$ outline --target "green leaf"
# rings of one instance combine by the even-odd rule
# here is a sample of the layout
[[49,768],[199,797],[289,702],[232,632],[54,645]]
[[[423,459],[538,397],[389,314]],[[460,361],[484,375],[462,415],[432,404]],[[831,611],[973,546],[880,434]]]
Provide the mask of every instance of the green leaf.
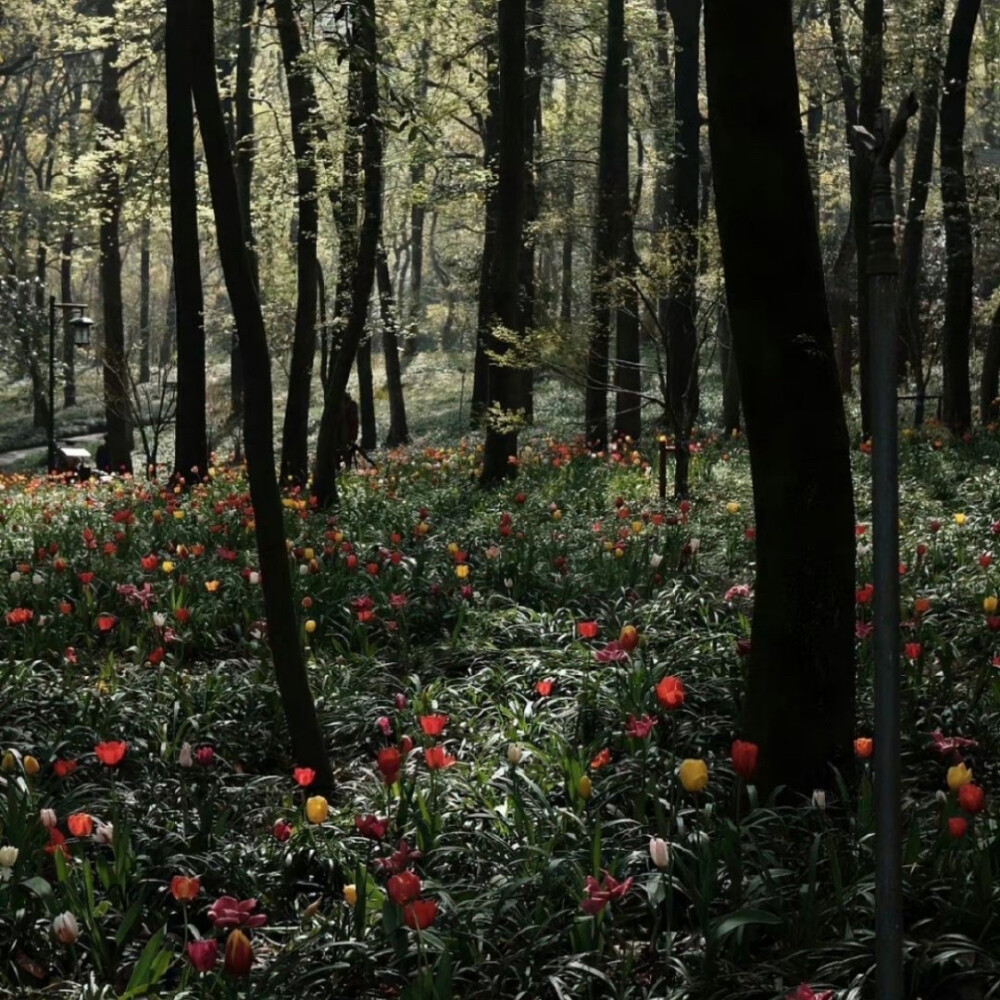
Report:
[[748,925],[755,925],[778,926],[784,923],[783,918],[768,911],[756,909],[745,909],[726,916],[717,921],[714,925],[711,932],[714,940],[719,941],[733,932]]

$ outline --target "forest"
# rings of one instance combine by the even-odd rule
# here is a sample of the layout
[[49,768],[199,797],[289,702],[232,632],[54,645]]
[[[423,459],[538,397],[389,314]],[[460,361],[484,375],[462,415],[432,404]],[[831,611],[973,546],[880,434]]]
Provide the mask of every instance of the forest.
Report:
[[4,0],[0,15],[0,990],[2,1000],[283,1000],[294,997],[687,1000],[986,1000],[1000,995],[1000,727],[1000,158],[1000,8],[984,0],[311,0]]

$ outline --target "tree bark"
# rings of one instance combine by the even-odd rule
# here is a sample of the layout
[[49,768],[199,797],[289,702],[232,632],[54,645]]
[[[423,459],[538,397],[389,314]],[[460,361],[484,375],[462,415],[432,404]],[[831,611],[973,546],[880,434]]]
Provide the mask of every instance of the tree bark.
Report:
[[340,344],[331,365],[319,435],[313,493],[320,507],[336,502],[337,457],[346,442],[341,416],[343,399],[358,347],[364,334],[374,280],[376,257],[381,234],[382,172],[383,139],[379,117],[375,0],[359,0],[353,58],[360,59],[360,85],[362,122],[362,160],[364,212],[358,243],[357,261],[352,278],[351,310]]
[[386,448],[398,447],[409,442],[409,436],[400,365],[398,339],[398,324],[385,248],[380,245],[377,262],[377,279],[382,325],[382,337],[390,415],[389,427],[385,441]]
[[[64,407],[76,406],[75,362],[75,345],[74,334],[69,315],[64,315],[62,318],[63,326],[62,356],[64,384]],[[60,258],[60,293],[62,302],[73,302],[72,268],[75,240],[72,226],[68,226],[63,233]]]
[[309,69],[301,64],[303,50],[300,27],[291,0],[275,0],[274,7],[289,97],[292,140],[296,161],[298,222],[296,240],[297,272],[297,296],[293,344],[289,367],[288,388],[283,428],[280,482],[303,485],[309,476],[308,431],[312,376],[316,349],[317,273],[317,246],[319,219],[317,192],[317,162],[314,122],[318,114],[318,102]]
[[372,362],[372,344],[370,334],[366,334],[359,345],[356,362],[359,392],[360,430],[360,447],[367,452],[377,447],[377,430],[375,413]]
[[1000,305],[993,314],[984,355],[980,387],[980,419],[984,426],[996,422],[1000,405]]
[[[781,784],[806,793],[833,783],[832,765],[849,769],[853,755],[855,670],[854,659],[854,512],[847,429],[838,383],[824,289],[821,255],[802,133],[790,5],[782,2],[748,5],[706,0],[705,19],[709,128],[718,224],[751,462],[756,520],[757,575],[748,689],[744,715],[746,737],[760,745],[758,783],[765,794]],[[759,234],[768,230],[777,236],[770,254],[760,254]]]
[[609,0],[606,57],[602,91],[598,173],[597,182],[591,307],[592,323],[588,356],[585,407],[585,439],[592,450],[603,451],[608,445],[607,395],[611,323],[615,302],[615,282],[622,277],[624,240],[623,223],[631,211],[628,175],[628,82],[624,16],[624,0]]
[[942,353],[943,371],[943,422],[957,435],[963,435],[971,427],[971,401],[969,365],[973,291],[973,247],[970,212],[964,168],[964,138],[966,118],[966,95],[971,47],[981,0],[959,0],[951,23],[944,73],[945,81],[940,114],[940,158],[941,188],[945,229],[946,282]]
[[206,354],[203,296],[197,211],[197,186],[195,168],[195,129],[192,89],[195,70],[185,17],[187,0],[170,0],[167,6],[165,41],[168,165],[170,186],[171,240],[173,262],[174,312],[177,334],[177,397],[175,429],[174,477],[188,482],[201,480],[208,465],[206,406]]
[[686,498],[689,489],[690,439],[699,404],[697,340],[697,291],[700,141],[701,114],[699,108],[699,31],[702,0],[668,0],[668,8],[674,27],[674,107],[675,137],[672,194],[668,216],[670,255],[670,283],[667,301],[664,348],[667,358],[668,401],[675,441],[675,495]]
[[107,431],[112,465],[116,471],[132,472],[132,434],[129,417],[121,280],[120,223],[122,196],[119,176],[120,156],[118,145],[124,133],[125,122],[121,106],[119,86],[119,45],[114,24],[115,0],[99,0],[98,9],[99,16],[109,19],[110,27],[101,56],[101,90],[95,116],[97,125],[98,183],[101,211],[100,234],[100,274],[103,305],[103,382]]
[[[490,276],[491,306],[489,327],[502,326],[510,335],[523,336],[524,326],[521,275],[521,261],[526,203],[524,155],[525,144],[526,50],[526,0],[500,0],[498,12],[499,64],[499,147],[498,151],[496,244]],[[495,485],[516,472],[517,429],[508,423],[517,404],[516,372],[502,363],[508,345],[493,335],[491,348],[499,360],[489,362],[489,403],[499,409],[499,414],[491,414],[487,427],[481,481],[482,486]]]
[[221,261],[239,335],[247,392],[255,404],[245,409],[245,434],[251,497],[254,509],[257,547],[261,566],[268,639],[296,762],[317,771],[313,789],[329,790],[334,782],[309,687],[293,598],[281,499],[275,474],[273,439],[273,399],[267,338],[241,222],[239,197],[215,73],[213,4],[208,0],[170,0],[180,11],[182,22],[188,25],[194,75],[193,88],[206,160]]
[[[415,328],[415,333],[404,341],[404,354],[409,358],[416,354],[424,315],[423,287],[424,267],[424,235],[426,214],[427,194],[424,188],[428,155],[427,142],[419,128],[413,127],[409,136],[410,168],[410,282],[409,321]],[[418,113],[425,114],[429,82],[430,38],[425,35],[421,40],[417,59],[415,88]],[[429,32],[432,26],[429,22],[424,29]]]
[[151,225],[147,214],[140,222],[140,299],[139,322],[139,384],[147,384],[150,380],[150,322],[151,268],[150,245]]
[[920,325],[920,283],[925,212],[932,175],[938,114],[938,104],[942,70],[940,58],[940,26],[943,20],[945,8],[944,0],[932,0],[927,7],[925,26],[933,34],[923,67],[920,100],[920,110],[908,199],[905,208],[905,222],[900,253],[900,277],[897,302],[897,333],[910,368],[916,377],[918,386],[923,384],[923,337]]
[[722,381],[722,417],[724,430],[727,436],[738,434],[741,428],[741,406],[739,374],[732,342],[732,334],[727,310],[724,305],[719,311],[716,334],[718,343]]

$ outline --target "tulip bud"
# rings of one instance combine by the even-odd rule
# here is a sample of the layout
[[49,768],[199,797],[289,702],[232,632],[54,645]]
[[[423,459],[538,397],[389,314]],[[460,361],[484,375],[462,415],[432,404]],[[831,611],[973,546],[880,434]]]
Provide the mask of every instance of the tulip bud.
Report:
[[248,975],[254,957],[250,941],[244,933],[237,928],[231,931],[226,943],[224,968],[227,973],[237,977],[242,977]]
[[14,753],[8,749],[3,755],[2,760],[0,760],[0,767],[3,771],[8,773],[13,771],[16,766],[16,759]]
[[826,793],[823,789],[818,789],[813,791],[812,799],[813,805],[820,810],[826,810]]
[[356,905],[358,897],[357,889],[355,884],[349,884],[344,886],[343,892],[345,900],[349,906],[353,907]]
[[113,844],[114,836],[114,827],[112,823],[105,823],[98,821],[93,836],[93,840],[99,844],[108,845]]
[[16,862],[19,854],[19,848],[12,846],[5,846],[0,849],[0,867],[12,868]]
[[523,750],[517,743],[509,743],[507,750],[507,758],[510,765],[515,766],[519,764],[523,757]]
[[79,926],[73,913],[67,911],[57,916],[53,921],[52,928],[54,935],[60,943],[67,945],[75,943],[79,937]]
[[57,815],[54,809],[48,808],[42,808],[39,813],[39,818],[41,823],[46,829],[50,829],[56,826],[57,820]]
[[189,958],[194,966],[199,972],[206,973],[212,971],[217,959],[218,949],[218,943],[214,938],[189,942],[186,949]]
[[668,867],[670,858],[668,843],[661,838],[651,837],[649,843],[649,851],[651,859],[654,865],[661,870]]
[[577,782],[576,790],[579,797],[586,800],[591,797],[593,790],[593,785],[591,780],[587,775],[583,775]]
[[25,773],[29,776],[34,776],[38,774],[40,770],[40,765],[37,759],[30,755],[26,755],[23,759],[23,765]]
[[394,697],[394,705],[397,710],[404,710],[407,706],[408,702],[405,694],[399,691]]
[[191,744],[185,742],[180,749],[178,757],[178,762],[182,767],[189,768],[194,767],[194,761]]
[[686,792],[699,793],[707,787],[709,780],[709,773],[707,765],[703,759],[686,759],[681,764],[678,771],[679,779]]
[[306,800],[306,813],[307,817],[311,823],[318,824],[323,823],[329,815],[329,806],[327,800],[322,796],[313,796]]

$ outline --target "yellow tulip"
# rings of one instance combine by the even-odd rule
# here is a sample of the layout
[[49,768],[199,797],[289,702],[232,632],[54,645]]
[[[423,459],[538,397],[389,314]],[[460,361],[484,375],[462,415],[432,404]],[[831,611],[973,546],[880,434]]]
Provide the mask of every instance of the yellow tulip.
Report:
[[349,884],[344,886],[344,898],[348,905],[352,907],[356,905],[358,896],[357,889],[355,884]]
[[184,519],[186,513],[182,510],[175,510],[173,513],[173,517],[178,520]]
[[34,776],[38,774],[40,770],[40,765],[37,759],[30,755],[26,755],[23,759],[23,765],[25,773],[30,776]]
[[593,785],[591,780],[588,775],[583,775],[577,782],[576,790],[579,797],[586,800],[591,797],[593,790]]
[[312,796],[306,800],[306,814],[309,821],[315,824],[321,824],[326,820],[329,814],[329,806],[327,800],[322,796]]
[[684,789],[689,792],[696,793],[703,791],[709,782],[709,772],[706,762],[701,759],[686,759],[681,763],[678,773],[679,778]]
[[314,558],[315,554],[315,550],[310,547],[306,547],[303,552],[303,559],[306,561],[310,561]]
[[12,772],[16,766],[16,759],[14,753],[9,750],[4,754],[0,763],[0,767],[5,772]]
[[165,574],[170,574],[175,568],[175,564],[171,561],[168,560],[163,562],[161,568]]
[[986,614],[991,615],[997,611],[998,605],[998,600],[996,596],[987,596],[983,602],[983,609]]
[[316,630],[317,624],[315,620],[310,619],[306,621],[304,626],[306,634],[313,634]]
[[470,570],[468,564],[460,564],[455,567],[455,574],[460,579],[466,579],[469,575]]
[[735,501],[731,501],[726,504],[726,509],[729,514],[734,515],[740,512],[741,508],[741,504]]
[[958,513],[954,515],[954,522],[957,526],[962,527],[966,522],[967,518],[964,513]]
[[947,783],[950,790],[955,791],[959,788],[973,781],[973,773],[964,763],[960,763],[949,768],[947,774]]
[[643,528],[643,523],[640,519],[632,522],[632,527],[633,531],[637,534],[642,532]]

